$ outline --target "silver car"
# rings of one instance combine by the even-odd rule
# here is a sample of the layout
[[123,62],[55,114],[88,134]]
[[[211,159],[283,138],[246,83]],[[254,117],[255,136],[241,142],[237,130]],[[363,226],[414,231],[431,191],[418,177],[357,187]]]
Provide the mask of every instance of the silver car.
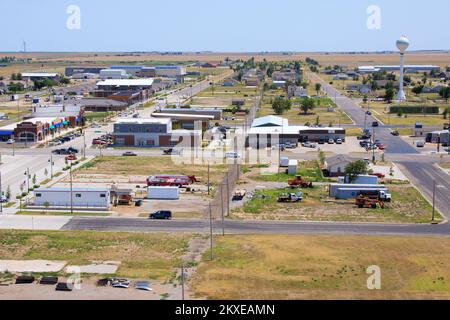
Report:
[[148,281],[136,281],[135,285],[135,289],[139,290],[148,291],[152,291],[152,288],[150,286],[150,282]]

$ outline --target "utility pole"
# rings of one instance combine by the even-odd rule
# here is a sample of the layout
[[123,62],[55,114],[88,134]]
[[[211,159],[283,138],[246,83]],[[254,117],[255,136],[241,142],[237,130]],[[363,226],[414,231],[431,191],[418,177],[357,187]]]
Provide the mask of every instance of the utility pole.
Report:
[[212,217],[211,202],[209,202],[209,209],[210,227],[210,259],[212,262],[213,258],[213,234],[212,221]]
[[207,192],[209,196],[210,194],[210,164],[208,160],[207,171]]
[[51,179],[53,179],[53,167],[54,163],[53,161],[52,154],[50,154],[50,160],[49,158],[50,166]]
[[12,146],[13,144],[12,155],[13,156],[15,156],[15,138],[13,134],[12,136],[13,142]]
[[223,184],[220,185],[220,190],[221,206],[221,211],[222,227],[222,233],[223,237],[225,235],[224,220],[224,210],[223,193]]
[[27,168],[26,172],[24,174],[26,175],[27,181],[27,192],[31,191],[30,190],[29,185],[29,174],[30,176],[29,172],[29,168]]
[[83,155],[84,159],[86,155],[85,153],[86,143],[85,136],[85,132],[83,132]]
[[226,195],[227,211],[227,217],[228,217],[230,212],[229,211],[229,186],[228,173],[230,172],[227,172],[226,177]]
[[181,279],[182,295],[182,300],[184,300],[185,296],[185,285],[184,287],[185,282],[184,265],[182,265],[181,268]]
[[376,128],[372,127],[372,147],[371,145],[372,149],[372,161],[374,165],[375,163],[375,129]]
[[70,211],[73,216],[73,189],[72,172],[72,162],[71,160],[69,168],[70,182]]
[[435,196],[436,186],[436,182],[437,181],[433,180],[433,189],[432,206],[432,222],[434,222],[435,218]]

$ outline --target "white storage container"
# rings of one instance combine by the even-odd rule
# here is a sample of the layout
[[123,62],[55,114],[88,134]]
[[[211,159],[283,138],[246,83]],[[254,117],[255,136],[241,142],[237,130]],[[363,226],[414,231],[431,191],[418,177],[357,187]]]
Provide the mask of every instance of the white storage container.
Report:
[[148,199],[161,199],[174,200],[179,199],[179,188],[177,187],[165,186],[149,186],[147,190],[148,191],[147,196]]

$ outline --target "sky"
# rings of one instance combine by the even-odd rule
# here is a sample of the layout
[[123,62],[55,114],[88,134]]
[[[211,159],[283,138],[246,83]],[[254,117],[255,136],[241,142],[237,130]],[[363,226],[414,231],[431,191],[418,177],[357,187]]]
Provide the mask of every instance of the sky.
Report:
[[3,32],[0,38],[0,51],[21,51],[25,40],[28,52],[38,51],[59,52],[82,51],[205,51],[228,52],[294,51],[372,51],[395,50],[395,39],[405,34],[411,41],[410,50],[450,50],[450,1],[446,0],[234,0],[73,0],[0,0],[0,28]]

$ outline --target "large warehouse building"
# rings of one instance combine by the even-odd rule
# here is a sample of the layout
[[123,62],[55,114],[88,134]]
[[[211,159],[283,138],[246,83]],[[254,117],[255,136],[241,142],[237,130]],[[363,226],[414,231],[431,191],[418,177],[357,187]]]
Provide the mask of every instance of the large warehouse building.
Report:
[[289,125],[288,120],[277,116],[269,115],[254,120],[248,133],[247,146],[254,148],[261,148],[270,147],[277,144],[288,143],[295,143],[308,141],[315,142],[326,141],[330,139],[340,139],[345,142],[345,129],[334,127],[321,127],[293,126]]

